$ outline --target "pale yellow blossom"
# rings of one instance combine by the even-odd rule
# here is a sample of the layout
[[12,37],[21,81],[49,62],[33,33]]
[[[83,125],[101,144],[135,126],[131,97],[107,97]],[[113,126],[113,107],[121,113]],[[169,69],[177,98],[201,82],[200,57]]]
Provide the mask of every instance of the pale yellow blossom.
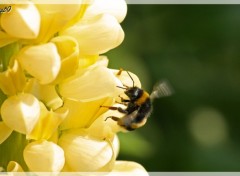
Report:
[[40,105],[38,99],[33,96],[33,95],[25,93],[20,93],[22,94],[15,95],[8,98],[4,101],[1,107],[1,115],[4,122],[7,126],[14,130],[24,134],[28,134],[31,132],[38,120],[40,115]]
[[68,99],[65,100],[64,105],[63,107],[69,110],[69,112],[63,122],[61,123],[60,128],[62,130],[64,130],[74,128],[85,128],[90,126],[100,115],[106,111],[106,109],[102,108],[99,107],[102,105],[108,106],[111,105],[113,102],[113,98],[109,97],[103,97],[105,98],[100,98],[96,100],[86,102],[76,101]]
[[126,16],[127,12],[127,5],[125,1],[126,0],[94,0],[92,4],[87,8],[85,13],[84,14],[83,19],[89,19],[95,17],[96,15],[103,14],[109,14],[115,17],[118,21],[120,23],[123,21]]
[[64,152],[61,147],[60,147],[56,144],[52,142],[49,142],[45,140],[39,140],[41,141],[37,141],[29,143],[25,148],[23,153],[24,159],[26,163],[30,170],[30,171],[41,172],[56,172],[61,171],[64,165],[65,161]]
[[51,110],[55,110],[59,108],[63,105],[63,101],[59,96],[55,88],[55,85],[45,85],[39,84],[39,83],[35,78],[31,78],[33,79],[30,79],[25,87],[24,91],[32,94],[47,106],[47,107],[53,109]]
[[19,4],[13,5],[12,9],[10,13],[3,13],[1,16],[1,26],[5,31],[8,34],[14,37],[25,39],[33,39],[37,37],[39,33],[40,27],[40,15],[37,8],[36,7],[32,2],[28,1],[23,4]]
[[37,4],[36,6],[38,9],[40,14],[41,20],[41,26],[40,33],[37,39],[32,42],[37,43],[41,43],[46,42],[51,38],[58,32],[62,30],[69,25],[72,24],[80,19],[84,13],[87,5],[85,4],[81,4],[82,0],[79,0],[79,3],[75,4]]
[[60,70],[61,64],[61,59],[56,46],[54,43],[46,43],[48,44],[44,44],[35,46],[30,46],[22,49],[18,55],[17,54],[17,58],[21,65],[29,74],[33,76],[42,84],[48,84],[55,80]]
[[56,46],[61,59],[61,66],[60,70],[56,79],[52,84],[56,84],[67,78],[75,73],[75,72],[78,68],[79,64],[79,49],[77,41],[73,38],[68,36],[59,36],[61,37],[56,37],[51,40]]
[[15,60],[12,67],[10,67],[5,71],[0,73],[0,87],[3,92],[7,95],[14,95],[18,92],[24,91],[23,90],[25,86],[26,80],[25,81],[25,76],[21,67],[17,61]]
[[63,122],[60,127],[62,130],[72,128],[89,127],[92,122],[96,120],[99,116],[108,109],[100,108],[101,105],[109,106],[113,104],[114,100],[114,97],[118,94],[120,89],[117,88],[116,78],[115,77],[111,70],[106,67],[106,58],[101,58],[93,65],[85,69],[80,69],[72,76],[62,82],[58,87],[59,94],[65,99],[63,107],[69,109],[69,113],[66,118]]
[[78,23],[73,26],[68,28],[60,33],[60,35],[65,35],[75,37],[79,44],[80,53],[88,55],[102,54],[116,47],[121,44],[124,38],[124,33],[120,25],[115,17],[111,15],[107,14],[102,14],[90,19],[84,20],[80,20],[79,23]]
[[45,139],[47,140],[57,131],[58,127],[63,120],[66,116],[68,112],[68,110],[64,108],[58,109],[58,112],[48,111],[43,103],[40,103],[41,110],[40,112],[40,116],[37,123],[36,124],[31,132],[31,133],[26,136],[28,139],[32,139],[36,140]]
[[145,169],[144,168],[144,167],[139,164],[135,162],[127,161],[116,161],[114,167],[112,171],[112,173],[106,175],[109,176],[121,176],[125,174],[131,176],[129,175],[144,176],[149,176],[149,175]]
[[[39,0],[24,0],[24,4],[11,4],[12,12],[0,14],[0,49],[2,53],[0,65],[0,98],[1,106],[0,129],[0,148],[4,147],[0,151],[10,152],[5,154],[0,169],[11,173],[24,171],[41,172],[86,172],[106,172],[109,176],[118,174],[122,172],[145,176],[147,173],[143,167],[137,163],[125,161],[116,161],[119,150],[119,141],[116,133],[127,131],[107,116],[114,116],[121,118],[125,115],[117,111],[108,110],[107,106],[112,106],[126,108],[126,105],[119,103],[122,97],[127,98],[124,92],[124,87],[142,86],[137,76],[130,72],[115,70],[108,68],[108,58],[102,54],[120,45],[125,37],[120,24],[127,14],[127,6],[125,0],[77,0],[77,4],[51,4],[35,3]],[[8,145],[10,141],[14,141],[14,145]]]
[[23,172],[24,171],[20,165],[16,162],[14,161],[10,161],[8,164],[7,168],[7,172]]
[[77,101],[86,102],[91,101],[110,96],[114,96],[116,93],[116,87],[115,78],[114,76],[109,69],[105,66],[98,63],[96,64],[91,66],[85,69],[80,69],[72,76],[65,80],[60,84],[59,85],[59,92],[61,96],[67,99],[69,99]]
[[89,172],[89,171],[93,172],[95,171],[102,170],[103,168],[107,169],[104,171],[109,171],[113,168],[113,163],[112,163],[115,159],[118,152],[119,145],[118,142],[117,138],[110,141],[109,141],[102,139],[94,138],[90,136],[86,133],[84,129],[80,129],[78,130],[73,130],[65,133],[61,136],[59,140],[59,144],[63,149],[65,153],[66,164],[71,171],[85,172]]

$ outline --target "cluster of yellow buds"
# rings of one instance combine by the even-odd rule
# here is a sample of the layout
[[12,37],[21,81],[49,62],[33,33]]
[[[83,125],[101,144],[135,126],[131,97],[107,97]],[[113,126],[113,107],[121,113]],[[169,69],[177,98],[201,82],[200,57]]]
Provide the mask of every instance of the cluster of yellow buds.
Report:
[[[40,4],[33,0],[14,4],[0,4],[0,9],[8,9],[7,11],[2,10],[0,16],[0,101],[1,108],[0,127],[0,167],[1,171],[14,172],[28,171],[37,172],[105,172],[131,172],[140,175],[147,175],[145,169],[137,163],[133,162],[116,160],[119,149],[119,143],[116,133],[123,130],[116,122],[110,119],[105,122],[107,116],[123,116],[123,114],[100,107],[103,106],[112,106],[118,99],[119,94],[123,94],[123,90],[116,86],[133,85],[127,73],[118,74],[118,70],[108,68],[108,58],[102,54],[118,46],[124,40],[124,33],[120,25],[127,13],[127,6],[125,0],[78,0],[78,4]],[[136,85],[140,87],[140,82],[136,75],[130,73]]]

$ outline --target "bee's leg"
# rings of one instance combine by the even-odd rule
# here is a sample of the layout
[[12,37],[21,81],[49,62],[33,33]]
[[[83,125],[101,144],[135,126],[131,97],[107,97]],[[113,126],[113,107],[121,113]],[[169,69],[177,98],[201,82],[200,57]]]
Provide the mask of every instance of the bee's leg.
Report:
[[126,99],[125,99],[119,95],[118,97],[121,99],[121,102],[130,102],[130,100]]
[[105,121],[106,121],[110,118],[115,121],[117,121],[121,118],[114,116],[110,116],[106,118]]
[[128,104],[128,102],[121,102],[115,101],[115,103],[122,104],[127,106]]
[[106,106],[101,106],[99,107],[104,107],[109,109],[112,110],[117,110],[122,113],[126,113],[125,114],[129,112],[120,107]]
[[118,96],[121,100],[121,102],[115,101],[117,103],[122,104],[127,106],[130,101],[130,100],[122,98],[120,95]]

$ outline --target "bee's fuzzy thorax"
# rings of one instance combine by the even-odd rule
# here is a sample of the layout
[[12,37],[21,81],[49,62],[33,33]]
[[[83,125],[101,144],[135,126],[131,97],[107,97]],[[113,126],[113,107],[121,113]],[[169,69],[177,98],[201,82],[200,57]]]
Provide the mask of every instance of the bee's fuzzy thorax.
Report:
[[149,97],[149,94],[145,91],[144,90],[142,96],[137,99],[135,103],[136,104],[139,106],[145,102]]

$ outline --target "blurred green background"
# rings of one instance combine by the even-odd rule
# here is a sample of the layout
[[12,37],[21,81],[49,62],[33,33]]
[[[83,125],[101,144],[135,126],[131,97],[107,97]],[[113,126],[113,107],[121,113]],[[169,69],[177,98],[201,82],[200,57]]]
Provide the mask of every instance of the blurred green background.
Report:
[[150,92],[155,82],[162,79],[168,79],[176,93],[169,97],[158,99],[154,102],[154,111],[144,127],[132,132],[119,134],[121,147],[118,159],[135,161],[142,164],[149,171],[240,171],[240,64],[240,5],[136,5],[128,5],[128,14],[122,25],[125,32],[125,39],[121,46],[107,53],[111,68],[123,68],[131,71],[138,75],[142,83],[143,88]]

